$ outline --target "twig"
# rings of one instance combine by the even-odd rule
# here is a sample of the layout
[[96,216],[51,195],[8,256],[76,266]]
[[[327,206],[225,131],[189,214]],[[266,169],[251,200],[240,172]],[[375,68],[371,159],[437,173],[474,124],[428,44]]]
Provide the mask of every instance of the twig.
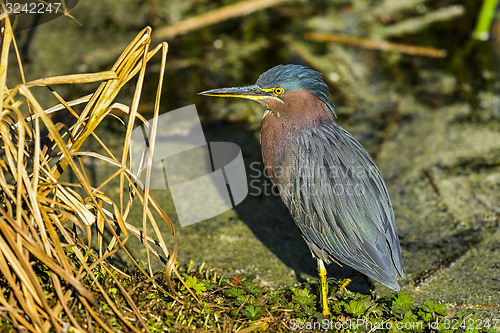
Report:
[[226,6],[185,20],[169,26],[157,30],[152,34],[153,39],[159,39],[164,40],[188,33],[195,30],[221,22],[231,18],[243,16],[250,14],[256,11],[276,5],[284,1],[282,0],[247,0],[231,5]]
[[414,18],[409,19],[393,25],[387,27],[383,29],[382,34],[384,37],[393,36],[398,36],[413,33],[422,30],[431,24],[435,22],[439,22],[444,21],[451,20],[461,16],[465,13],[465,8],[461,5],[454,5],[435,10],[426,15],[420,17]]
[[424,47],[405,44],[394,43],[381,40],[377,40],[329,33],[319,32],[309,32],[305,34],[305,38],[310,40],[324,42],[330,42],[358,46],[363,48],[403,53],[406,54],[423,56],[440,58],[446,56],[446,51],[442,49],[437,49],[428,47]]
[[[266,8],[271,7],[283,2],[285,0],[246,0],[198,15],[184,20],[163,28],[156,30],[152,35],[152,40],[167,40],[220,22],[233,18],[248,15],[252,13]],[[127,46],[124,44],[120,44],[111,47],[105,51],[93,52],[87,55],[84,59],[84,63],[103,63],[113,58]]]
[[413,9],[419,5],[421,5],[430,0],[408,0],[404,1],[398,0],[386,0],[374,10],[375,15],[391,15],[406,10]]
[[343,104],[349,106],[353,109],[358,108],[365,103],[374,102],[373,95],[367,92],[364,78],[354,75],[352,69],[354,65],[352,58],[340,53],[336,54],[336,61],[327,60],[326,57],[321,57],[309,50],[304,43],[298,41],[299,39],[284,35],[281,39],[288,49],[293,52],[311,67],[324,74],[324,78],[330,86],[335,89],[337,96],[341,95],[343,99]]
[[500,305],[492,304],[479,304],[459,303],[445,303],[446,307],[453,308],[459,308],[478,309],[500,309]]

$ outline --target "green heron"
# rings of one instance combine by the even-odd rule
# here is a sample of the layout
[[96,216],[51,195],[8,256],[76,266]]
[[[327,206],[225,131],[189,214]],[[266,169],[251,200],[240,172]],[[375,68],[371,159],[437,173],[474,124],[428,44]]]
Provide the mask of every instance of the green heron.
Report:
[[[255,85],[217,89],[201,92],[202,95],[222,97],[238,97],[254,100],[267,107],[261,126],[261,143],[264,166],[272,182],[278,189],[281,198],[289,210],[312,254],[317,260],[321,284],[323,314],[328,315],[326,270],[324,263],[345,264],[396,291],[401,290],[395,278],[404,276],[401,253],[392,206],[385,183],[375,163],[360,143],[334,121],[335,113],[330,95],[320,73],[302,65],[278,65],[261,74]],[[341,286],[341,290],[350,282],[350,278]]]

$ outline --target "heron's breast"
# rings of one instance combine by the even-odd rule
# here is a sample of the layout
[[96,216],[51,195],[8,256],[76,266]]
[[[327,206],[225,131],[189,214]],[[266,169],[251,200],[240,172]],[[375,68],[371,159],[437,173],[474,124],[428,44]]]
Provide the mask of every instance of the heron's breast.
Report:
[[262,155],[265,169],[273,184],[276,185],[284,181],[288,176],[293,163],[292,162],[297,146],[295,133],[291,131],[284,131],[280,119],[270,112],[263,120],[261,128],[261,141]]
[[310,130],[322,124],[334,122],[332,113],[328,107],[311,93],[304,90],[297,90],[282,96],[284,103],[280,103],[275,105],[270,105],[264,116],[261,127],[261,138],[262,154],[265,168],[274,185],[284,185],[289,182],[296,161],[297,143],[298,136],[304,131]]

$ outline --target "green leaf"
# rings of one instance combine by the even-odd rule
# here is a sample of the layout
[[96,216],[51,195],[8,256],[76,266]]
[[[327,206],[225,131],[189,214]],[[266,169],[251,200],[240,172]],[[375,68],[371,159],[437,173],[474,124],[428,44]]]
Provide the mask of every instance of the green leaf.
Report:
[[245,295],[244,289],[243,291],[242,289],[235,287],[233,287],[225,291],[225,293],[227,296],[237,298]]
[[444,312],[445,306],[444,304],[434,303],[434,302],[430,300],[426,300],[424,305],[422,308],[424,311],[442,316],[446,316],[447,314],[445,310]]
[[188,276],[185,281],[187,287],[192,288],[197,284],[197,278],[194,276]]
[[412,297],[408,295],[401,291],[392,303],[392,307],[393,311],[394,311],[401,314],[411,310],[414,308],[413,301]]
[[315,295],[310,294],[309,290],[304,288],[305,289],[300,289],[292,288],[293,294],[292,298],[294,303],[301,305],[314,306],[316,297]]
[[207,289],[204,283],[200,283],[196,284],[193,288],[196,292],[198,295],[202,295],[206,290],[207,292]]
[[242,284],[249,293],[256,295],[260,293],[264,288],[262,287],[260,287],[254,283],[249,281],[244,281]]
[[202,293],[208,290],[203,282],[198,282],[197,278],[194,276],[188,276],[185,280],[186,286],[195,290],[196,294],[200,295],[204,294]]
[[247,305],[242,311],[242,312],[248,319],[252,320],[259,319],[260,317],[260,313],[264,310],[260,307],[256,307],[252,305]]
[[359,317],[360,316],[365,312],[367,308],[365,304],[362,301],[352,300],[345,306],[345,311],[355,317]]

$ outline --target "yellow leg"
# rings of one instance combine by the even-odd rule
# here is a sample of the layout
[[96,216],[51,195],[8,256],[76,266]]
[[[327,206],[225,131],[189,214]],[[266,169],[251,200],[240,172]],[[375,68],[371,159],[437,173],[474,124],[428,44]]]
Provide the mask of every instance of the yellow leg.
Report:
[[327,276],[327,272],[323,262],[321,259],[317,259],[319,276],[320,276],[321,286],[321,299],[323,311],[323,315],[331,315],[331,313],[328,308],[327,298],[328,292]]
[[346,279],[343,283],[339,289],[340,292],[344,290],[350,283],[354,278],[355,277],[360,273],[356,271],[354,271],[349,278]]
[[349,285],[352,280],[350,276],[349,278],[346,279],[340,287],[339,290],[340,292],[344,290],[347,286],[348,285]]

